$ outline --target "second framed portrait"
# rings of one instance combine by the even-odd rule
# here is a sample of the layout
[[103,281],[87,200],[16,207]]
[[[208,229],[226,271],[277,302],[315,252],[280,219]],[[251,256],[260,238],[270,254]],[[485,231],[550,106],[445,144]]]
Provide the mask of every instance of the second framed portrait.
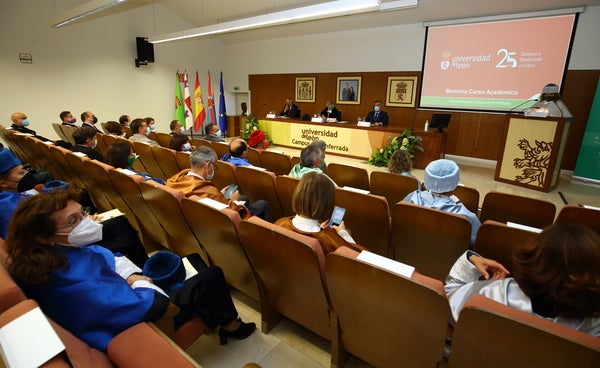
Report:
[[414,107],[415,105],[417,82],[418,76],[388,76],[386,106],[407,107]]
[[362,77],[358,76],[352,76],[348,77],[337,77],[337,87],[336,104],[360,104],[360,100],[361,82]]
[[314,103],[315,99],[316,77],[295,77],[295,102],[310,102]]

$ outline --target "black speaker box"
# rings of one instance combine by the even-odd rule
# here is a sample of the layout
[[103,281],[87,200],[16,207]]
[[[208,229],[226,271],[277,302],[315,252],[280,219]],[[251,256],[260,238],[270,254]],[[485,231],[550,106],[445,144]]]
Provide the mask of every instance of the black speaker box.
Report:
[[137,55],[137,59],[140,63],[145,62],[153,62],[155,61],[154,57],[154,53],[153,44],[148,42],[148,39],[145,37],[136,37]]

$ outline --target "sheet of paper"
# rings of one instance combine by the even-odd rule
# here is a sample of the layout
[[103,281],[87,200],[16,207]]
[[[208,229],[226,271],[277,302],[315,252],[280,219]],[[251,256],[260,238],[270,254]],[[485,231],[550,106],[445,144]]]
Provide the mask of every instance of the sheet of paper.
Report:
[[364,194],[369,194],[370,192],[370,191],[362,189],[349,186],[343,186],[342,189],[359,193]]
[[124,214],[117,208],[110,210],[102,213],[96,214],[101,217],[101,221],[105,221],[119,216],[123,216]]
[[134,171],[127,169],[116,169],[119,171],[122,173],[123,173],[129,176],[136,175],[137,175]]
[[186,275],[185,280],[186,280],[192,277],[198,273],[198,272],[189,261],[187,258],[183,257],[182,259],[186,273]]
[[368,251],[362,251],[357,258],[357,259],[369,264],[382,268],[396,274],[409,278],[411,277],[415,269],[415,267],[407,265],[403,263],[376,254]]
[[207,205],[220,211],[221,210],[229,207],[228,205],[217,201],[210,198],[203,198],[199,200],[199,202]]
[[64,345],[42,312],[39,308],[35,308],[5,325],[0,331],[0,344],[3,356],[8,367],[31,368],[38,367],[65,349]]
[[529,226],[511,222],[507,222],[507,226],[533,232],[538,233],[539,233],[543,230],[541,229]]
[[585,208],[589,209],[598,210],[600,211],[600,207],[596,207],[588,205],[581,205]]
[[81,152],[71,152],[75,155],[81,157],[87,157],[87,155]]

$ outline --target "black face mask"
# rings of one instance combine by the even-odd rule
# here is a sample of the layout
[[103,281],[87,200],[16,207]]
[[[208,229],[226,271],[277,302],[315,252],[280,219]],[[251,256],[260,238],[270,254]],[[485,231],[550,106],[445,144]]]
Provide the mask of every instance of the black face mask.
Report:
[[19,181],[17,187],[18,192],[24,192],[34,188],[34,186],[38,184],[36,179],[33,174],[33,173],[29,172],[23,176]]
[[93,124],[95,124],[99,121],[98,120],[96,116],[93,116]]

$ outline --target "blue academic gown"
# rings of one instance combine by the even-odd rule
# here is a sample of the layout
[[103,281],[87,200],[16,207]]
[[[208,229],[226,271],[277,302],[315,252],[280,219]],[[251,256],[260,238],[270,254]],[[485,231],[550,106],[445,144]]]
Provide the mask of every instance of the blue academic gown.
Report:
[[0,192],[0,238],[6,239],[8,231],[8,225],[11,218],[17,206],[26,196],[20,193],[16,192],[10,192]]
[[56,322],[92,347],[105,352],[108,344],[113,337],[128,328],[140,322],[152,305],[154,298],[154,290],[147,288],[132,289],[124,279],[116,273],[114,255],[108,250],[100,246],[93,245],[85,247],[61,247],[61,252],[68,258],[68,267],[60,268],[53,271],[48,282],[25,289],[27,295],[37,301],[45,313]]
[[232,157],[230,153],[226,153],[221,159],[223,161],[229,162],[235,165],[236,166],[254,166],[248,162],[245,158],[241,157]]
[[407,195],[403,200],[403,201],[443,211],[466,216],[466,217],[471,224],[471,245],[473,245],[475,240],[476,235],[481,223],[475,214],[470,211],[460,202],[456,202],[451,198],[447,196],[435,196],[430,192],[417,190]]

